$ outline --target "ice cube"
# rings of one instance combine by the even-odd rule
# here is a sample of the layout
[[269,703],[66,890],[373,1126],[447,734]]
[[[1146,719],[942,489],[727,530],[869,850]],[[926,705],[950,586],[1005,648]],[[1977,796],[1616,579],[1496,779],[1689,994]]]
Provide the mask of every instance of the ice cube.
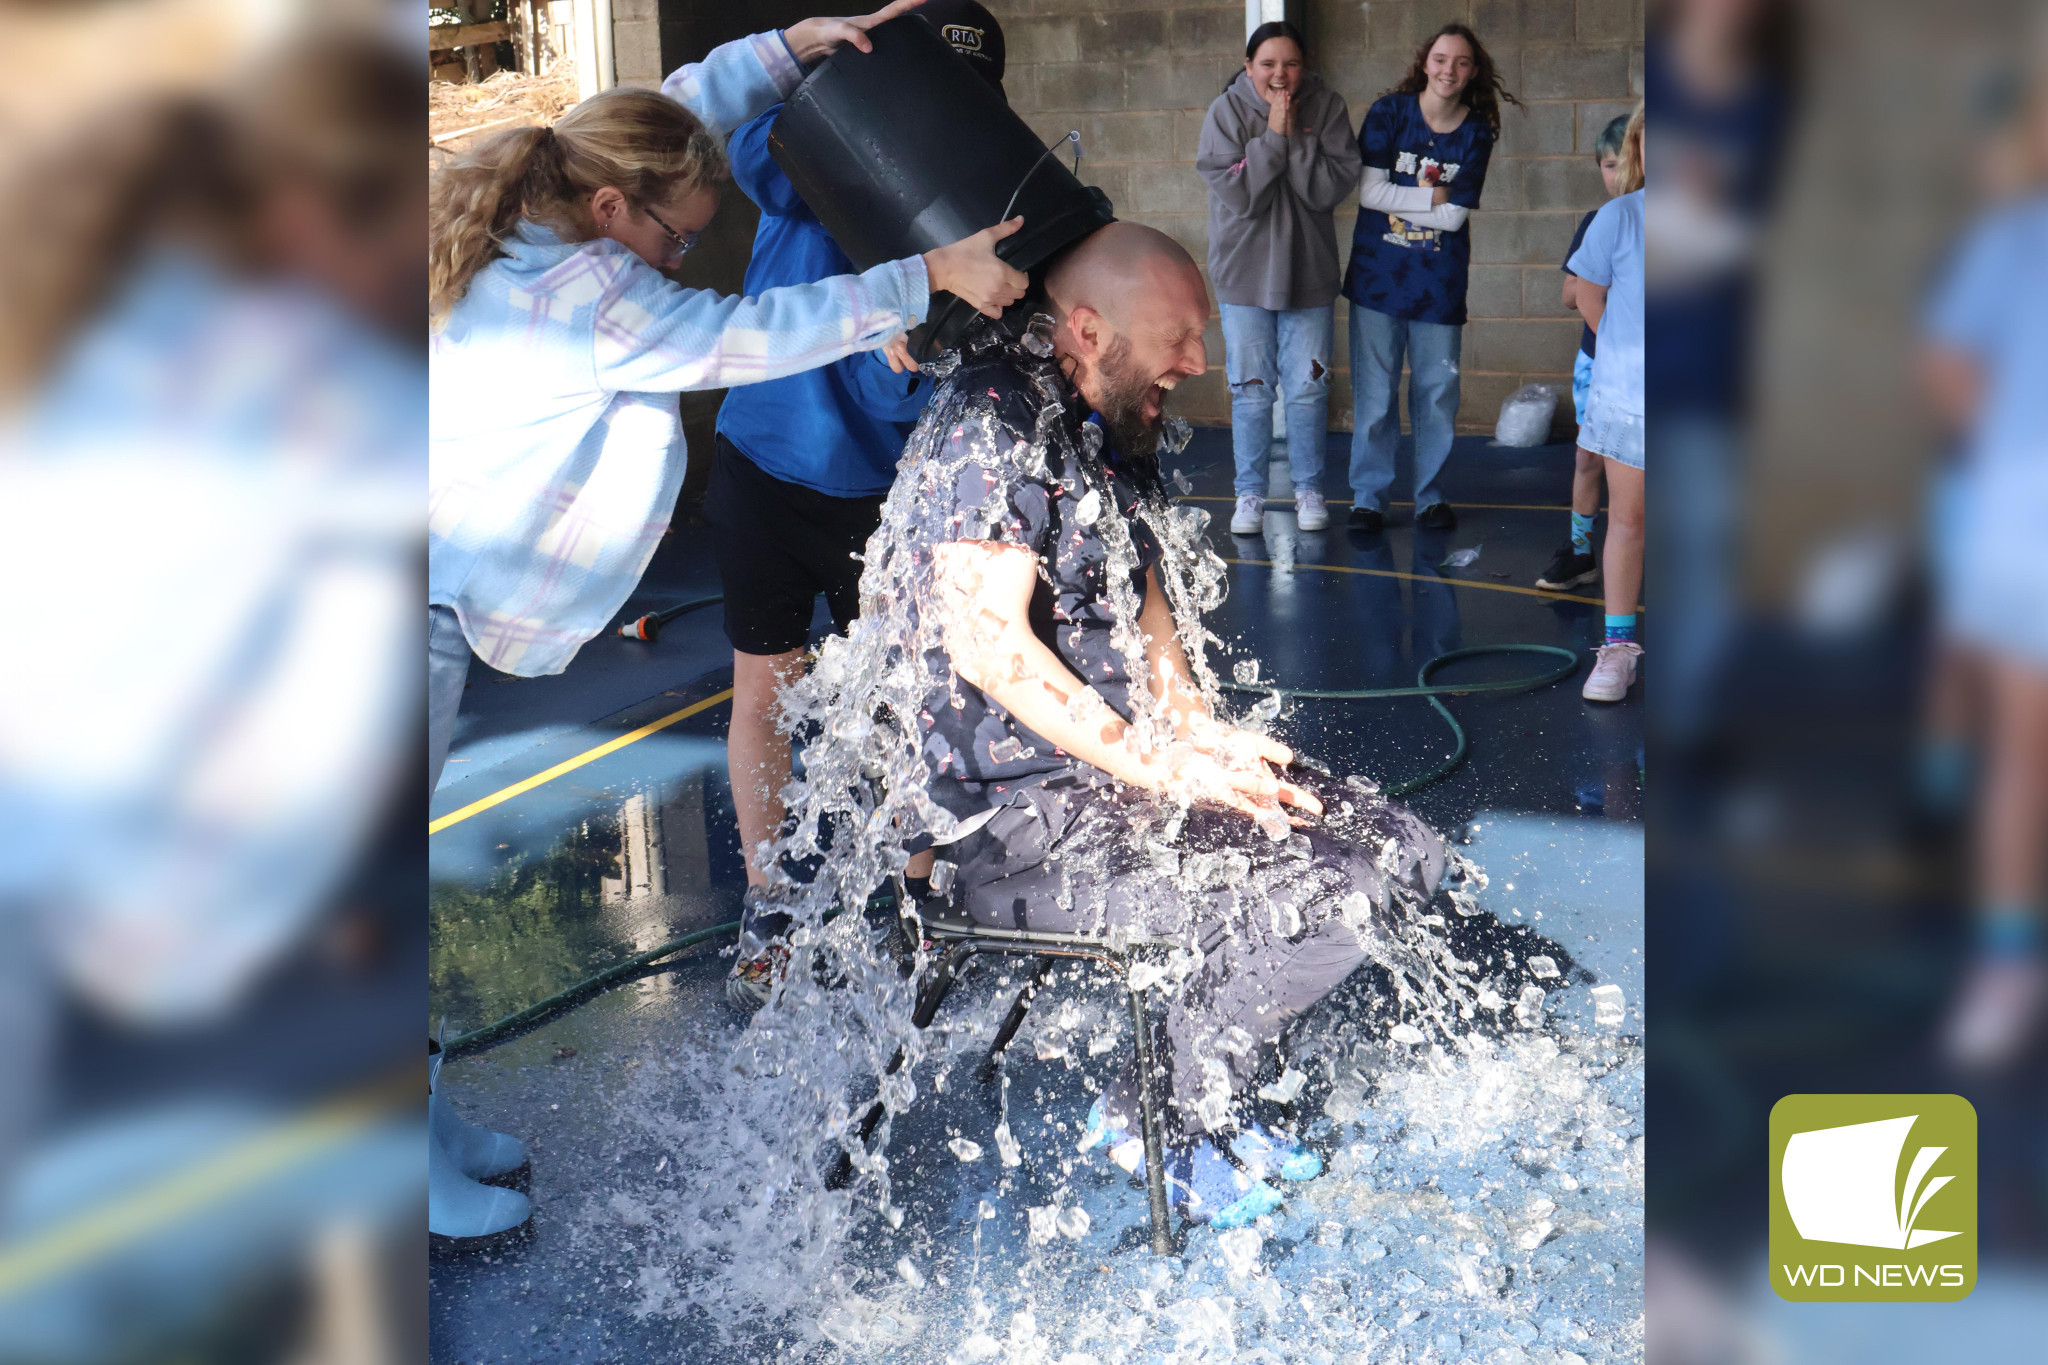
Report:
[[1523,988],[1515,1006],[1515,1018],[1524,1028],[1537,1028],[1543,1023],[1546,994],[1540,987],[1529,985]]
[[1552,1235],[1553,1225],[1549,1220],[1541,1220],[1524,1229],[1517,1238],[1518,1245],[1525,1250],[1532,1250],[1542,1245]]
[[1475,546],[1456,550],[1449,554],[1437,567],[1441,568],[1461,568],[1468,567],[1479,559],[1481,547]]
[[1404,1268],[1395,1275],[1391,1286],[1396,1293],[1403,1296],[1415,1294],[1425,1288],[1425,1282],[1410,1270]]
[[1027,1213],[1029,1243],[1034,1244],[1049,1243],[1057,1234],[1057,1206],[1048,1205],[1028,1208]]
[[1091,1221],[1089,1214],[1079,1206],[1060,1209],[1056,1219],[1056,1227],[1060,1234],[1072,1240],[1077,1240],[1086,1235],[1090,1227]]
[[1099,491],[1091,488],[1077,503],[1074,513],[1075,521],[1082,526],[1093,526],[1099,519],[1101,514],[1102,500]]
[[1193,485],[1181,470],[1175,469],[1172,473],[1171,480],[1178,492],[1184,496],[1192,493]]
[[983,1149],[980,1144],[964,1137],[957,1137],[949,1140],[948,1147],[961,1162],[972,1162],[978,1160],[983,1153]]
[[1255,659],[1238,660],[1233,667],[1233,675],[1238,685],[1251,686],[1257,683],[1261,664]]
[[1387,1254],[1386,1248],[1377,1241],[1366,1241],[1356,1247],[1359,1260],[1369,1262],[1384,1258]]
[[1049,357],[1054,353],[1054,338],[1055,324],[1051,317],[1042,313],[1033,315],[1023,334],[1018,339],[1019,347],[1034,356]]
[[1002,1164],[1007,1167],[1017,1167],[1022,1165],[1021,1147],[1014,1137],[1006,1120],[998,1124],[994,1136]]
[[1192,426],[1186,419],[1176,416],[1170,416],[1164,419],[1157,453],[1168,456],[1176,455],[1185,449],[1192,437]]
[[1133,965],[1129,970],[1127,980],[1128,988],[1132,991],[1145,991],[1158,984],[1166,975],[1165,969],[1159,965],[1141,962]]
[[1618,985],[1604,984],[1593,988],[1591,995],[1594,1006],[1595,1024],[1605,1027],[1619,1027],[1625,1020],[1625,1004],[1624,993]]
[[906,1254],[897,1261],[896,1270],[898,1274],[911,1289],[922,1289],[925,1284],[925,1278]]
[[1544,955],[1533,955],[1526,959],[1526,964],[1530,974],[1540,979],[1557,978],[1560,974],[1554,958]]
[[1255,1228],[1232,1228],[1219,1234],[1217,1243],[1231,1275],[1237,1277],[1248,1275],[1258,1266],[1264,1237]]
[[956,863],[943,859],[936,859],[932,866],[929,879],[933,893],[939,895],[949,894],[953,885],[957,867]]
[[1128,1173],[1135,1174],[1144,1161],[1145,1153],[1143,1140],[1139,1137],[1132,1137],[1110,1149],[1109,1155],[1113,1162]]
[[1034,1050],[1039,1060],[1052,1060],[1066,1056],[1068,1050],[1064,1037],[1055,1030],[1048,1029],[1040,1032],[1034,1038]]
[[1285,1104],[1293,1102],[1298,1096],[1307,1078],[1304,1073],[1290,1066],[1285,1069],[1281,1077],[1275,1083],[1261,1088],[1258,1093],[1259,1097],[1273,1102]]
[[1103,1032],[1090,1037],[1087,1050],[1090,1057],[1097,1056],[1113,1049],[1116,1045],[1116,1038],[1114,1034],[1109,1032]]
[[1425,1042],[1425,1037],[1421,1031],[1413,1025],[1405,1022],[1394,1025],[1389,1032],[1390,1039],[1396,1042],[1411,1045],[1419,1045]]
[[998,741],[992,741],[989,746],[990,759],[993,763],[1000,764],[1018,761],[1025,757],[1027,749],[1021,739],[1015,736],[1010,736]]

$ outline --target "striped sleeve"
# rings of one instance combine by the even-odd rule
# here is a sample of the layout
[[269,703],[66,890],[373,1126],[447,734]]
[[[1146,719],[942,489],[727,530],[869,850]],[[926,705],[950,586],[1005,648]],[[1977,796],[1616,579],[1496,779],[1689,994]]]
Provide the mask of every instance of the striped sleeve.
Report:
[[612,391],[665,392],[731,387],[800,373],[877,346],[921,321],[928,302],[928,281],[922,257],[912,257],[882,264],[862,274],[767,290],[753,297],[721,296],[709,290],[683,290],[649,267],[628,268],[597,304],[593,360],[599,387]]

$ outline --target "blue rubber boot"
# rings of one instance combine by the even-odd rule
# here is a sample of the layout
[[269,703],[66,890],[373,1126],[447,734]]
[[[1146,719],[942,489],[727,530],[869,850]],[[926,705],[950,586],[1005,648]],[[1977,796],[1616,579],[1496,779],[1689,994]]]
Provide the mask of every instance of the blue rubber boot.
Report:
[[439,1045],[430,1038],[429,1083],[429,1114],[430,1134],[462,1174],[474,1180],[484,1180],[509,1174],[528,1164],[528,1152],[517,1138],[463,1121],[438,1095],[438,1077],[444,1058]]
[[533,1210],[529,1199],[516,1191],[482,1184],[462,1173],[451,1155],[430,1132],[428,1142],[428,1230],[436,1236],[458,1240],[471,1240],[505,1233],[527,1222]]

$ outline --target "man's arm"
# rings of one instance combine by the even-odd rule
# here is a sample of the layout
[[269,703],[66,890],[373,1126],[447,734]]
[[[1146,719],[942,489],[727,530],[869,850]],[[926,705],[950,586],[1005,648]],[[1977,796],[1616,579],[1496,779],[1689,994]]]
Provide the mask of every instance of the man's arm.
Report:
[[1285,834],[1287,819],[1280,806],[1284,786],[1263,769],[1231,768],[1192,744],[1177,740],[1148,753],[1139,751],[1129,725],[1030,630],[1029,604],[1037,579],[1036,555],[1022,547],[977,541],[947,543],[937,548],[936,596],[945,647],[959,676],[979,689],[1021,723],[1068,754],[1129,784],[1239,810],[1275,836]]
[[[1139,622],[1145,635],[1149,688],[1155,700],[1163,700],[1177,737],[1230,766],[1264,772],[1263,763],[1282,769],[1294,759],[1290,748],[1271,739],[1245,731],[1215,719],[1193,678],[1155,569],[1147,569],[1147,596]],[[1319,815],[1321,804],[1311,795],[1283,781],[1279,799]]]

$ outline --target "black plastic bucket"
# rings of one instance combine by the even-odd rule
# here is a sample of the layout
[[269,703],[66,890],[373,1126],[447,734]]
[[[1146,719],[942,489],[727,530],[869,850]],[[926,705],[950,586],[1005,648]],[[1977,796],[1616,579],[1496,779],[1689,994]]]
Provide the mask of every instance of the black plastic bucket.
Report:
[[[943,246],[1001,221],[1012,197],[1025,225],[997,248],[1002,259],[1030,273],[1064,247],[1114,219],[1112,206],[1100,190],[1082,185],[1059,159],[1064,143],[1052,154],[991,86],[923,20],[909,13],[869,31],[872,53],[844,46],[813,71],[788,99],[770,134],[769,149],[796,189],[859,270]],[[931,321],[941,323],[930,343],[944,348],[976,314],[942,294],[934,297]]]

